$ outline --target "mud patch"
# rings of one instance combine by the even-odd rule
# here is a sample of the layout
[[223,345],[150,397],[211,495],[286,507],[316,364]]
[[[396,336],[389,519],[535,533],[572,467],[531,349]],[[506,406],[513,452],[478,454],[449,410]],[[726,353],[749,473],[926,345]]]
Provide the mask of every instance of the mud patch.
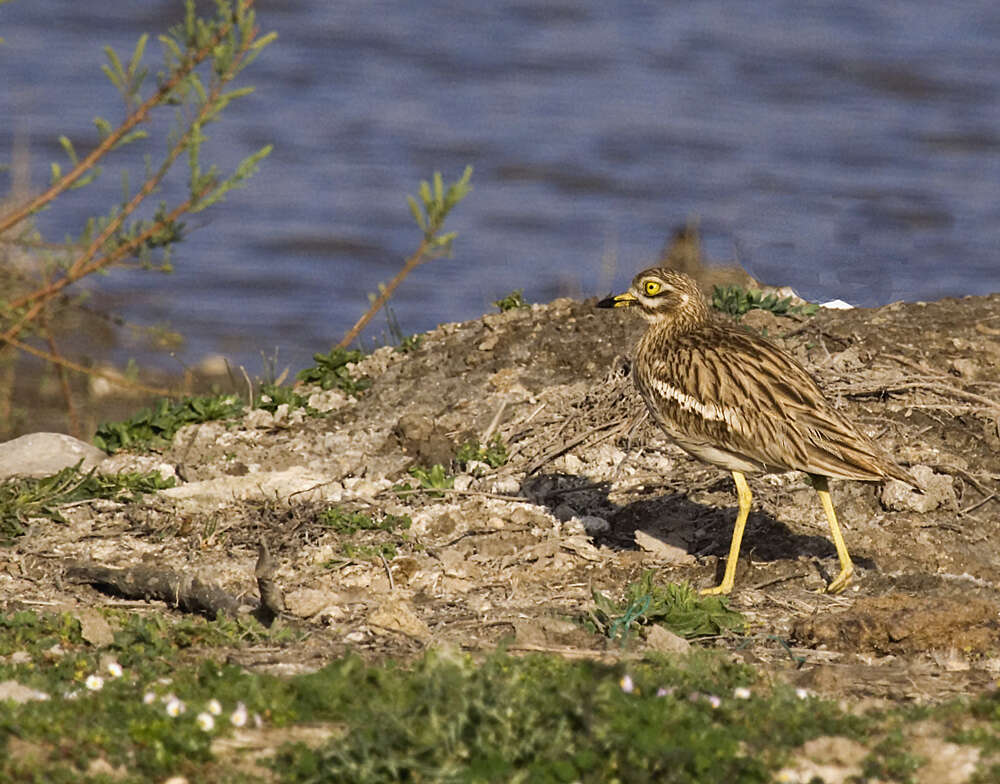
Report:
[[962,600],[927,596],[914,597],[901,594],[892,594],[884,596],[859,598],[849,609],[834,615],[816,616],[797,622],[793,628],[793,638],[801,644],[847,652],[904,655],[937,650],[956,650],[966,655],[983,654],[996,650],[1000,644],[1000,626],[997,603],[971,598]]

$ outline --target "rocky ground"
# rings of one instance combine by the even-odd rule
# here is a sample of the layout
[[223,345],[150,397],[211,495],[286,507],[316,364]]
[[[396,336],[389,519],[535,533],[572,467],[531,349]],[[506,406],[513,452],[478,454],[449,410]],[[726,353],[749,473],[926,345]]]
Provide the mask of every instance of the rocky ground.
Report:
[[[42,521],[0,553],[0,606],[84,609],[107,604],[176,613],[165,604],[127,600],[70,578],[79,565],[168,567],[256,603],[255,567],[262,541],[269,549],[286,619],[312,630],[302,645],[240,652],[243,664],[286,673],[313,668],[350,648],[372,658],[407,658],[439,643],[485,651],[504,641],[513,650],[548,651],[573,658],[630,655],[645,644],[637,640],[625,651],[581,626],[595,589],[616,597],[646,569],[663,579],[708,586],[719,578],[735,515],[735,494],[729,474],[685,456],[648,425],[627,377],[627,354],[645,325],[630,313],[594,310],[593,302],[557,301],[439,327],[408,354],[381,348],[352,369],[373,384],[356,398],[315,389],[310,402],[321,413],[251,410],[242,420],[186,426],[163,453],[113,455],[101,470],[159,469],[178,478],[178,486],[134,504],[82,503],[66,511],[67,525]],[[978,691],[1000,678],[1000,552],[995,544],[1000,511],[1000,299],[1000,295],[842,311],[791,319],[756,310],[743,319],[804,362],[836,403],[927,484],[923,497],[896,483],[833,482],[833,497],[858,571],[853,586],[837,597],[821,591],[838,566],[821,508],[804,474],[750,477],[755,499],[731,605],[751,619],[750,633],[705,640],[799,686],[827,695],[922,700]],[[471,439],[486,442],[498,433],[511,456],[499,469],[472,463],[441,493],[397,492],[412,465],[452,464],[459,447]],[[344,533],[323,516],[330,507],[369,514],[409,516],[410,528]]]

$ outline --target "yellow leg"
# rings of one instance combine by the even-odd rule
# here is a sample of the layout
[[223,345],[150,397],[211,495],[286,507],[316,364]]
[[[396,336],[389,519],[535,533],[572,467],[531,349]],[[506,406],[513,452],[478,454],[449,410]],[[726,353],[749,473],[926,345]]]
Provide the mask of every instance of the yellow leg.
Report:
[[729,594],[734,586],[735,574],[745,526],[752,503],[752,494],[743,473],[736,471],[731,471],[736,486],[739,506],[723,580],[718,586],[700,591],[701,595]]
[[853,573],[853,565],[839,527],[828,488],[827,478],[823,476],[812,475],[813,482],[827,518],[840,563],[840,572],[827,588],[827,593],[838,593],[844,590],[851,580]]

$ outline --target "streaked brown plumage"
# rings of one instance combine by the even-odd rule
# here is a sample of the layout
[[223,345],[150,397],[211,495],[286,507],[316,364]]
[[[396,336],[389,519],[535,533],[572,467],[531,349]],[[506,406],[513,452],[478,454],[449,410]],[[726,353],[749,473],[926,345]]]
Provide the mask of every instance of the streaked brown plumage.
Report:
[[764,338],[712,313],[693,279],[681,273],[653,267],[636,276],[629,291],[598,303],[598,307],[636,307],[650,324],[634,351],[633,379],[652,416],[674,442],[695,457],[732,471],[739,498],[739,511],[723,582],[708,592],[727,593],[732,590],[741,539],[752,497],[743,473],[800,470],[811,474],[829,522],[842,569],[827,590],[840,591],[849,583],[853,568],[830,501],[826,478],[875,481],[892,476],[916,487],[915,479],[829,403],[811,376],[796,360]]

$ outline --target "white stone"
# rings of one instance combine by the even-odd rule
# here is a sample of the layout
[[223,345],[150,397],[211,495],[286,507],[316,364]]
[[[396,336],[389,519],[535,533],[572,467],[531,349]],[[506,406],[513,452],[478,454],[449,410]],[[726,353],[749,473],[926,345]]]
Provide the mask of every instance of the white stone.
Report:
[[96,467],[107,458],[106,454],[96,447],[66,434],[40,432],[26,435],[0,444],[0,479],[16,476],[33,477],[41,477],[53,475],[65,468],[73,466],[82,461],[80,470],[87,471]]

